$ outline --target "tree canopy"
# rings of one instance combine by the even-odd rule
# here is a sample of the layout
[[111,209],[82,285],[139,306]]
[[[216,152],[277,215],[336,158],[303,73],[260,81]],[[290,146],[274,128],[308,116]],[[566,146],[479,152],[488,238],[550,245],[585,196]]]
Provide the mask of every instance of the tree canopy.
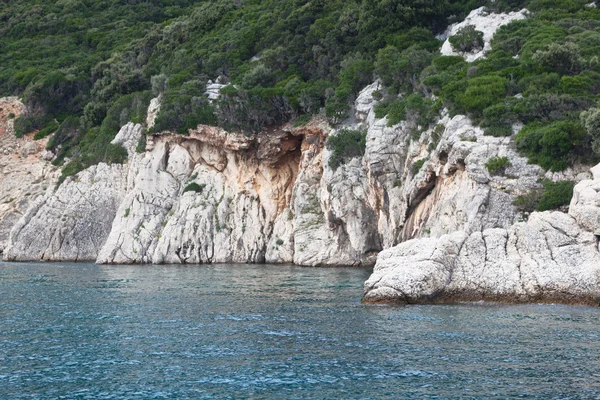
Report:
[[[587,1],[501,0],[485,2],[470,0],[240,0],[62,0],[51,2],[36,0],[0,1],[0,95],[22,95],[28,111],[14,123],[18,134],[39,130],[42,136],[55,132],[48,146],[58,154],[55,164],[70,157],[69,174],[99,161],[121,162],[125,154],[107,146],[124,119],[144,120],[141,114],[153,94],[162,93],[162,105],[155,129],[184,133],[201,122],[256,134],[264,127],[322,112],[334,123],[344,120],[357,93],[378,76],[384,84],[378,114],[389,115],[390,122],[409,118],[421,127],[435,122],[435,116],[444,105],[453,113],[467,113],[494,135],[511,134],[507,126],[519,120],[528,125],[517,141],[525,154],[547,154],[558,162],[542,163],[543,156],[532,156],[532,160],[552,169],[560,169],[589,150],[593,125],[578,115],[596,105],[600,88],[600,71],[596,55],[600,47],[600,10],[584,6]],[[487,58],[468,64],[460,57],[439,56],[440,41],[434,37],[453,22],[461,21],[471,10],[484,4],[492,11],[506,11],[528,7],[534,16],[499,29]],[[463,52],[481,48],[481,37],[476,31],[467,30],[455,41]],[[209,103],[204,94],[207,81],[226,82],[217,104]],[[568,138],[553,133],[564,128]],[[549,143],[560,136],[560,143]],[[547,147],[557,145],[559,152]]]

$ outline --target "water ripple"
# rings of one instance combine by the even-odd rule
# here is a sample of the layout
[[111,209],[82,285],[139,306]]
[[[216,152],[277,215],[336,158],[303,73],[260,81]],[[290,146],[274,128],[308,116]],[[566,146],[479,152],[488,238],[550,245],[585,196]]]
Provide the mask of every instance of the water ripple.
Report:
[[514,306],[481,303],[440,306],[389,307],[360,305],[362,282],[368,277],[370,270],[337,268],[317,269],[286,266],[97,266],[90,264],[0,264],[0,399],[10,399],[301,399],[494,399],[517,398],[550,399],[600,399],[600,312],[597,308],[542,305]]

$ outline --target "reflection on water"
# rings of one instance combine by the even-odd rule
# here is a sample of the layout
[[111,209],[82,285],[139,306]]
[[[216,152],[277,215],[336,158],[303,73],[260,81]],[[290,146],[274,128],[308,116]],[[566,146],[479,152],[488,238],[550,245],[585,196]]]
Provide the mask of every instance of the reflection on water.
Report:
[[190,399],[215,398],[505,398],[509,397],[554,398],[598,398],[600,394],[600,310],[595,308],[539,305],[513,306],[484,304],[398,307],[361,305],[362,284],[370,270],[334,268],[323,269],[280,266],[225,265],[215,266],[97,266],[89,264],[0,264],[0,399]]

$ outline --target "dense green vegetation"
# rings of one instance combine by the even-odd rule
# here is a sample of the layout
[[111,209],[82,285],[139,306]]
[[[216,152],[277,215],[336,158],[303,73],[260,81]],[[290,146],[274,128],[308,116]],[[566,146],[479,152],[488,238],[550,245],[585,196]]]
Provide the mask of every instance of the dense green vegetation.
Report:
[[596,54],[600,48],[600,12],[595,8],[585,7],[582,2],[569,1],[561,2],[530,1],[527,5],[534,13],[530,18],[512,23],[500,29],[492,42],[492,49],[486,58],[469,64],[456,57],[436,57],[421,75],[423,86],[439,97],[452,113],[466,113],[485,128],[486,134],[497,136],[511,136],[511,124],[522,121],[525,125],[516,138],[517,148],[533,162],[553,171],[563,170],[575,160],[584,160],[592,156],[590,143],[597,131],[591,115],[585,119],[579,115],[598,103],[600,90],[600,71]]
[[462,28],[454,35],[449,38],[449,42],[450,42],[454,50],[458,52],[471,52],[483,50],[484,46],[483,32],[476,30],[473,25],[469,25]]
[[543,181],[544,189],[543,193],[536,207],[536,211],[543,211],[550,210],[569,205],[573,196],[574,182],[568,181],[553,182],[548,180]]
[[506,157],[491,157],[485,164],[485,166],[491,175],[503,175],[506,169],[511,166],[510,160]]
[[541,182],[543,185],[543,189],[534,190],[517,198],[515,204],[521,211],[529,213],[535,211],[545,211],[567,206],[570,204],[573,194],[574,182],[568,181],[563,181],[553,182],[549,180],[544,180]]
[[334,170],[351,158],[364,155],[366,144],[366,132],[362,131],[342,129],[336,135],[330,136],[326,146],[331,150],[331,155],[329,159],[329,166]]
[[412,164],[411,168],[413,176],[418,174],[423,166],[427,160],[423,158],[416,161]]
[[[583,5],[590,0],[499,0],[486,2],[471,0],[211,0],[61,0],[54,2],[18,0],[0,3],[0,95],[22,95],[29,111],[14,122],[18,135],[38,130],[38,138],[55,132],[48,147],[58,153],[57,165],[70,158],[63,171],[65,177],[99,161],[123,162],[125,151],[108,144],[125,120],[141,121],[150,97],[162,93],[162,106],[154,130],[170,130],[183,134],[200,123],[217,124],[228,129],[258,132],[263,126],[295,121],[299,125],[307,122],[312,114],[324,112],[332,124],[344,120],[357,93],[377,76],[383,83],[377,115],[387,115],[391,125],[405,119],[420,132],[435,123],[440,110],[447,106],[451,113],[466,113],[485,128],[487,135],[511,136],[511,124],[518,121],[527,125],[516,138],[519,149],[545,168],[559,171],[577,159],[590,158],[591,142],[599,150],[597,113],[581,113],[597,105],[600,88],[600,69],[596,55],[600,47],[600,10]],[[501,28],[486,59],[467,64],[461,57],[439,57],[440,42],[434,37],[450,23],[462,20],[471,9],[486,4],[493,12],[529,8],[533,17]],[[467,27],[452,40],[462,52],[480,49],[481,33]],[[213,105],[203,96],[207,80],[229,83]]]
[[184,188],[183,193],[189,192],[202,193],[206,185],[203,184],[201,185],[194,182],[190,183]]

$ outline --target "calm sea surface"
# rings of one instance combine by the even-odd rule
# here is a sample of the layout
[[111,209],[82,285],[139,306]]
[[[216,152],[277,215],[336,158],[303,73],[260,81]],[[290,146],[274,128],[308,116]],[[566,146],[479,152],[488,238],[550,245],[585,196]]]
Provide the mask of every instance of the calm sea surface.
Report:
[[364,269],[321,269],[284,266],[223,265],[215,266],[97,266],[88,264],[0,264],[0,399],[301,399],[504,398],[577,399],[600,398],[600,308],[541,305],[522,306],[484,305],[416,306],[405,307],[361,305],[362,284],[371,271]]

